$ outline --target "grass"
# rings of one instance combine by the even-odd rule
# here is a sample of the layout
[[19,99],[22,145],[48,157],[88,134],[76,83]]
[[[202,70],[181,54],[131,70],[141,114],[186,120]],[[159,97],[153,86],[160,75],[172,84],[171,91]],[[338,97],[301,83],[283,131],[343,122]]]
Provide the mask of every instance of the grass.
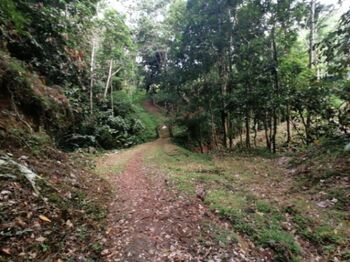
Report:
[[[195,194],[196,185],[200,184],[204,184],[207,190],[205,202],[213,212],[217,213],[222,217],[230,221],[235,231],[247,235],[258,245],[271,248],[276,254],[276,258],[282,258],[286,261],[292,261],[300,256],[301,248],[290,233],[283,230],[281,224],[284,219],[283,215],[267,201],[260,200],[243,189],[236,190],[233,183],[235,179],[229,169],[222,166],[218,167],[210,156],[193,153],[182,148],[174,147],[164,151],[160,150],[154,155],[153,161],[157,161],[160,166],[167,171],[172,181],[179,189],[187,194]],[[246,181],[252,179],[252,174],[250,168],[238,167],[241,163],[237,162],[237,167],[230,167],[247,177]],[[221,243],[225,243],[224,239],[225,235],[215,233],[215,238],[221,239]]]
[[149,99],[146,93],[141,91],[136,91],[133,95],[132,100],[133,98],[133,106],[135,113],[135,118],[140,119],[145,128],[142,134],[141,140],[145,141],[149,141],[154,139],[157,138],[156,131],[157,127],[165,122],[164,118],[159,116],[156,116],[147,111],[143,106],[143,102],[148,99]]
[[[205,204],[214,212],[223,218],[231,222],[234,231],[245,235],[249,238],[258,246],[271,249],[275,254],[275,261],[303,261],[302,256],[309,251],[300,246],[305,242],[298,242],[296,237],[302,238],[316,248],[327,260],[333,256],[345,257],[349,255],[343,251],[349,242],[347,234],[344,230],[347,226],[343,213],[333,210],[323,210],[322,214],[318,214],[314,203],[308,201],[305,194],[284,191],[278,192],[280,184],[285,182],[285,171],[275,165],[275,158],[265,153],[257,152],[251,153],[247,152],[236,154],[232,157],[222,156],[218,157],[194,153],[182,148],[174,146],[168,146],[162,149],[158,149],[153,155],[149,157],[148,161],[154,163],[169,175],[169,179],[180,191],[193,196],[196,190],[196,186],[200,184],[206,188]],[[339,199],[339,205],[344,206],[344,190],[333,192],[331,196]],[[216,239],[226,238],[219,233],[214,233]],[[289,199],[282,201],[286,194],[290,194]],[[292,180],[287,183],[299,185],[296,181]],[[305,248],[309,248],[307,244]]]
[[[127,151],[123,150],[119,150],[121,151],[118,151],[121,157],[116,158],[113,162],[106,163],[102,165],[98,165],[95,169],[94,172],[98,175],[108,174],[112,174],[116,175],[121,173],[125,168],[125,166],[128,162],[132,156],[132,154]],[[99,158],[104,157],[99,155],[96,157]]]
[[203,231],[208,232],[209,232],[212,237],[212,240],[217,244],[226,249],[229,245],[238,243],[238,237],[236,233],[232,230],[223,227],[223,226],[216,224],[209,220],[205,220],[202,224]]

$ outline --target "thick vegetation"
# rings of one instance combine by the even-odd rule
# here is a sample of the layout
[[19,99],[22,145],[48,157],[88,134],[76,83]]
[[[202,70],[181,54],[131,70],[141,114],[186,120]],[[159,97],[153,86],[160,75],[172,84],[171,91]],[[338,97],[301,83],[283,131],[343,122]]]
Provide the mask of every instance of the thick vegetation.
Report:
[[[260,130],[265,132],[263,139],[268,150],[274,152],[282,148],[295,149],[295,144],[310,144],[323,137],[346,136],[349,132],[349,83],[348,79],[349,65],[349,12],[345,13],[336,24],[329,18],[333,13],[330,7],[313,0],[304,2],[292,0],[280,1],[259,1],[251,0],[229,1],[183,1],[179,0],[172,3],[166,16],[162,33],[158,34],[159,44],[153,55],[144,55],[144,60],[148,70],[145,86],[158,94],[160,102],[165,103],[172,112],[179,125],[185,127],[188,142],[202,148],[231,147],[237,145],[248,148],[259,145],[257,134]],[[335,29],[327,27],[327,23],[334,24]]]
[[[135,93],[137,79],[135,62],[136,50],[132,40],[132,35],[121,14],[111,9],[102,1],[44,1],[40,2],[27,0],[15,1],[8,0],[0,2],[1,61],[1,96],[3,107],[17,112],[18,117],[37,130],[42,127],[54,137],[57,145],[69,149],[89,146],[107,148],[127,147],[156,137],[154,124],[147,118],[143,123],[139,104],[143,101],[133,99],[141,95]],[[6,128],[6,133],[11,133],[10,128]]]

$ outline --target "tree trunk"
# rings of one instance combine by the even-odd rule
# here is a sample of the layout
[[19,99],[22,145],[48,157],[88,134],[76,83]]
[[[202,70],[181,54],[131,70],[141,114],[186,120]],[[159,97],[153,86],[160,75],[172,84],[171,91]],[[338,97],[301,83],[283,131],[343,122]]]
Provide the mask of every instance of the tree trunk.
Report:
[[269,151],[271,150],[271,146],[268,132],[268,126],[266,116],[265,114],[264,123],[263,121],[264,126],[265,136],[266,142],[266,146],[269,150]]
[[272,141],[272,152],[275,153],[276,153],[277,149],[276,144],[277,128],[277,114],[275,109],[273,112],[273,126],[272,139],[271,143]]
[[109,71],[108,76],[105,88],[104,94],[104,98],[108,97],[107,96],[108,91],[110,84],[111,79],[112,77],[113,63],[113,59],[110,60]]
[[92,115],[93,111],[93,88],[94,84],[95,64],[95,54],[96,50],[95,41],[93,37],[92,44],[91,60],[90,67],[90,112]]
[[111,96],[111,109],[112,117],[114,117],[114,102],[113,93],[113,89],[112,78],[110,81],[111,89],[110,93],[111,92],[110,94]]
[[272,122],[273,124],[272,118],[273,117],[269,116],[269,135],[270,147],[270,151],[272,151],[272,139],[273,129]]
[[254,122],[253,126],[254,134],[254,146],[256,149],[257,145],[257,120],[255,116],[254,118]]
[[[246,138],[245,145],[246,143],[246,148],[250,148],[251,147],[250,138],[250,107],[248,101],[245,101],[245,124]],[[250,87],[250,83],[248,82],[245,87],[245,92],[246,100],[249,96],[249,93],[251,89]]]
[[306,143],[308,144],[312,143],[312,139],[313,141],[311,134],[311,126],[312,122],[311,120],[311,116],[308,112],[307,114],[306,121],[305,129],[306,135]]
[[310,5],[310,26],[309,45],[309,68],[311,69],[315,64],[315,11],[316,5],[315,0],[311,0]]
[[245,124],[246,134],[246,148],[250,148],[250,119],[249,110],[246,110]]
[[243,145],[243,126],[242,128],[243,124],[243,123],[240,124],[239,133],[240,141],[240,145]]
[[277,117],[278,109],[278,104],[275,100],[279,98],[280,87],[278,71],[279,64],[278,61],[278,57],[276,41],[275,36],[275,27],[273,27],[271,32],[272,40],[272,46],[273,56],[274,66],[273,71],[274,83],[275,91],[274,89],[275,94],[273,106],[273,124],[272,145],[272,153],[276,153],[277,150],[276,145],[277,127],[278,123],[278,115]]
[[229,148],[232,149],[233,147],[234,134],[233,129],[233,123],[231,120],[229,123],[229,131],[230,129],[229,134],[230,134],[229,137]]
[[291,137],[291,125],[290,120],[291,122],[290,117],[290,108],[289,104],[287,104],[286,111],[286,121],[287,127],[286,125],[287,131],[287,142],[285,143],[289,144],[290,143],[292,138]]
[[214,114],[212,108],[212,103],[213,102],[209,101],[209,107],[211,118],[211,125],[212,143],[216,148],[218,145],[216,137],[216,129],[215,125]]
[[226,149],[227,147],[227,137],[228,139],[227,132],[228,134],[227,125],[227,119],[225,110],[222,110],[221,115],[222,124],[223,132],[223,145]]

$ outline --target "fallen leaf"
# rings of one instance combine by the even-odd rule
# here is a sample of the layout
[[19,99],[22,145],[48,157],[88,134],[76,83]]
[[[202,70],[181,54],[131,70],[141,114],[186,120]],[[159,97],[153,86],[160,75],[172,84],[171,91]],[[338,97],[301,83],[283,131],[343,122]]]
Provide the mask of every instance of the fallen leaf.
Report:
[[60,258],[55,261],[57,262],[63,262],[63,260],[61,260]]
[[1,250],[4,254],[9,255],[11,255],[11,251],[10,248],[2,248]]
[[51,222],[51,220],[45,216],[43,215],[39,215],[39,218],[43,221],[47,222]]
[[108,249],[104,249],[101,253],[102,256],[104,256],[108,254],[109,254],[109,250]]
[[35,240],[39,242],[43,242],[47,239],[46,238],[41,236],[35,239]]
[[73,223],[69,220],[68,221],[67,219],[66,224],[69,228],[73,228],[74,227]]

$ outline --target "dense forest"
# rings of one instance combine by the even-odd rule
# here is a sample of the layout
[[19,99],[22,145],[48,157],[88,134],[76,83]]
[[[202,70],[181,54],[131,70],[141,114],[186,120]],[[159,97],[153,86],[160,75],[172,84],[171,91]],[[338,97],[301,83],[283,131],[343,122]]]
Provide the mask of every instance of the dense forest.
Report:
[[0,261],[343,261],[350,261],[350,230],[350,10],[348,1],[304,0],[41,0],[0,0]]

